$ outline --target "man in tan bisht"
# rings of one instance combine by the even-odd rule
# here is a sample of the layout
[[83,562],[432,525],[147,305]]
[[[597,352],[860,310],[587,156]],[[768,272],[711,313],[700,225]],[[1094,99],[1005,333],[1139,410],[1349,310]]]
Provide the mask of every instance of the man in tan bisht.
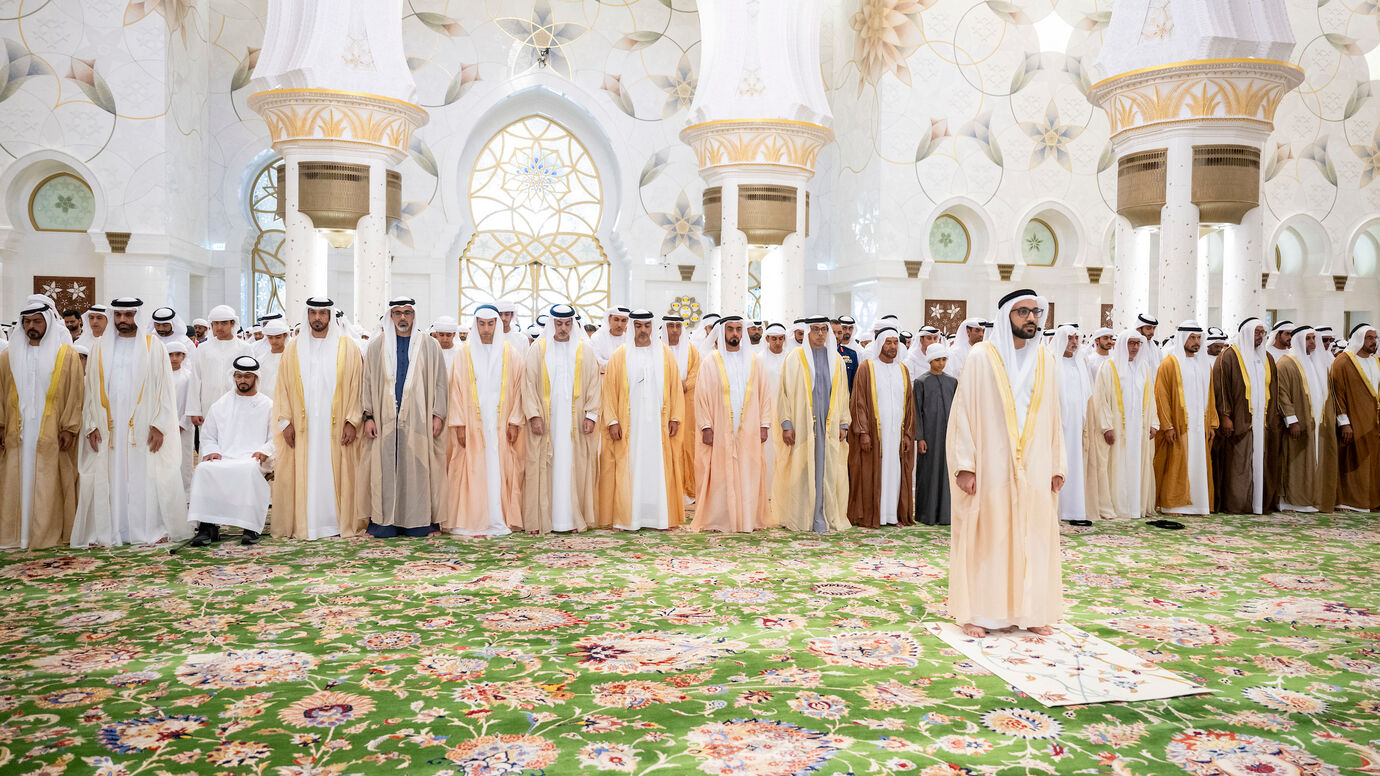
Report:
[[1211,458],[1210,453],[1218,421],[1211,385],[1212,363],[1202,350],[1204,333],[1198,322],[1190,320],[1181,323],[1159,366],[1155,381],[1155,403],[1160,429],[1155,441],[1154,470],[1157,487],[1156,503],[1163,513],[1178,515],[1208,515],[1213,504]]
[[447,423],[454,431],[447,478],[450,484],[443,526],[450,534],[472,536],[503,536],[522,526],[522,495],[524,454],[522,385],[523,355],[498,331],[499,309],[493,304],[482,304],[475,310],[473,333],[457,355],[450,376],[450,396]]
[[1336,508],[1351,511],[1380,511],[1380,404],[1376,401],[1380,392],[1380,359],[1377,355],[1377,328],[1365,323],[1354,326],[1348,337],[1346,350],[1332,363],[1331,382],[1334,399],[1339,440],[1338,469],[1340,476]]
[[1338,497],[1339,478],[1326,474],[1339,470],[1336,402],[1329,370],[1336,357],[1331,347],[1335,340],[1330,327],[1318,327],[1315,331],[1317,345],[1309,356],[1322,383],[1326,398],[1322,403],[1321,414],[1315,409],[1315,414],[1318,418],[1316,436],[1316,469],[1319,474],[1314,480],[1314,503],[1319,512],[1328,513],[1335,511]]
[[771,426],[771,402],[762,365],[744,340],[744,319],[734,314],[720,318],[712,344],[701,364],[696,397],[696,418],[699,426],[696,465],[698,486],[693,530],[744,533],[771,527],[765,463],[766,446]]
[[287,343],[280,361],[274,396],[274,415],[279,429],[274,439],[275,458],[270,529],[274,538],[316,539],[333,536],[352,537],[363,533],[367,523],[357,497],[360,445],[355,444],[362,421],[361,393],[363,366],[361,351],[334,314],[334,302],[328,298],[314,297],[306,300],[306,332]]
[[403,297],[390,300],[382,335],[370,341],[366,353],[361,402],[364,426],[361,508],[369,519],[368,535],[378,538],[430,536],[438,531],[445,492],[446,457],[445,424],[449,394],[449,375],[438,341],[416,329],[415,299]]
[[8,349],[0,352],[0,548],[41,549],[69,542],[77,503],[77,439],[82,427],[84,375],[78,354],[72,346],[70,333],[51,298],[32,294],[19,313],[22,332]]
[[628,342],[615,348],[606,366],[601,398],[603,431],[598,480],[598,527],[637,530],[641,528],[669,529],[682,524],[684,515],[680,470],[675,461],[675,441],[682,426],[684,395],[680,385],[680,373],[670,348],[653,337],[654,315],[648,310],[635,310],[628,313],[633,329]]
[[541,338],[528,349],[523,370],[523,413],[527,419],[526,457],[522,513],[523,529],[530,534],[557,532],[582,532],[596,523],[595,515],[599,437],[595,434],[601,405],[602,382],[597,359],[583,329],[576,326],[574,307],[559,303],[550,309]]
[[915,416],[909,369],[899,360],[900,338],[897,328],[887,327],[877,331],[871,344],[862,353],[862,361],[855,375],[851,394],[849,440],[849,493],[848,516],[851,525],[877,529],[885,525],[914,525],[914,456]]
[[1098,515],[1105,519],[1117,518],[1132,519],[1153,513],[1155,501],[1154,450],[1152,440],[1159,423],[1155,402],[1155,373],[1146,361],[1145,338],[1139,331],[1128,329],[1119,336],[1113,350],[1113,357],[1101,366],[1093,389],[1090,442],[1096,462],[1106,461],[1106,466],[1098,469],[1096,487]]
[[[685,334],[683,317],[678,315],[664,315],[659,330],[660,339],[671,349],[680,372],[684,401],[684,428],[691,430],[695,429],[695,404],[696,388],[701,360],[700,351],[689,341],[690,337]],[[683,490],[686,498],[694,498],[697,490],[695,458],[698,441],[695,434],[688,432],[677,435],[674,445]]]
[[782,442],[772,482],[772,524],[799,531],[825,532],[848,529],[848,456],[845,441],[851,419],[846,370],[835,343],[828,316],[816,315],[801,320],[807,332],[804,344],[787,352],[774,410]]
[[[1316,483],[1318,478],[1319,427],[1327,400],[1327,376],[1319,371],[1312,355],[1318,346],[1318,336],[1311,326],[1303,325],[1292,329],[1289,349],[1277,360],[1276,384],[1279,407],[1285,427],[1282,443],[1282,480],[1280,484],[1280,510],[1294,512],[1316,512],[1320,491]],[[1333,427],[1327,427],[1326,432],[1334,435]]]
[[1214,452],[1213,468],[1220,509],[1229,514],[1262,514],[1265,501],[1266,422],[1275,374],[1275,365],[1265,348],[1266,326],[1260,319],[1251,317],[1241,323],[1234,343],[1220,354],[1213,367],[1212,384],[1220,426]]
[[1051,635],[1064,610],[1057,502],[1064,481],[1066,454],[1063,440],[1054,356],[1035,345],[1047,308],[1044,298],[1022,289],[1002,298],[991,339],[972,347],[955,395],[947,432],[947,452],[953,496],[948,612],[970,637],[983,638],[990,629],[1023,628],[1042,636]]

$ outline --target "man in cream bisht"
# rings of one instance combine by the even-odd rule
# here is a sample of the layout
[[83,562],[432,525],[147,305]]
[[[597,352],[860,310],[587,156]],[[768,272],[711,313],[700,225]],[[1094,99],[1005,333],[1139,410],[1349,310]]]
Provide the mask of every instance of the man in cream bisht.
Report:
[[760,361],[746,349],[743,317],[732,315],[720,318],[712,349],[707,351],[701,365],[696,394],[699,444],[696,455],[696,509],[692,530],[745,533],[771,526],[765,465],[765,449],[771,426],[771,400],[766,393],[766,383]]
[[598,480],[598,526],[632,530],[643,528],[668,529],[680,525],[683,519],[683,491],[675,458],[675,444],[683,419],[683,396],[678,369],[671,349],[654,338],[655,316],[648,310],[630,312],[634,330],[630,343],[615,350],[606,366],[601,394],[603,431]]
[[1099,467],[1097,488],[1099,514],[1104,518],[1135,518],[1153,514],[1155,501],[1153,437],[1159,423],[1155,402],[1154,374],[1145,358],[1145,338],[1139,331],[1128,329],[1122,333],[1114,347],[1112,359],[1103,365],[1094,384],[1091,447],[1096,453],[1096,461],[1106,461],[1105,468]]
[[370,341],[365,357],[361,404],[364,421],[362,508],[369,519],[368,534],[375,537],[425,536],[439,530],[445,490],[446,446],[444,439],[449,393],[448,375],[439,345],[433,338],[416,330],[415,299],[403,297],[390,300],[382,336]]
[[900,338],[898,329],[888,327],[876,332],[873,340],[861,355],[862,360],[855,375],[851,395],[848,455],[850,475],[848,517],[852,525],[873,528],[890,525],[912,525],[914,512],[914,460],[915,414],[910,371],[900,360]]
[[233,389],[232,372],[232,361],[242,355],[254,355],[254,343],[236,338],[235,333],[238,317],[232,308],[226,305],[219,305],[211,310],[209,316],[212,336],[196,348],[196,353],[187,356],[197,378],[199,391],[196,395],[190,396],[187,410],[195,425],[200,426],[206,412],[215,401]]
[[[689,342],[690,337],[685,334],[683,317],[676,315],[664,315],[661,320],[659,334],[661,341],[669,347],[675,358],[679,370],[683,396],[684,427],[688,430],[695,429],[695,397],[701,358],[700,351]],[[685,496],[691,498],[695,496],[697,485],[695,469],[695,457],[698,441],[695,434],[688,431],[683,434],[678,434],[673,443],[680,478]]]
[[70,334],[50,297],[32,294],[20,310],[20,325],[12,347],[0,352],[0,548],[38,549],[56,546],[68,540],[76,508],[78,436],[82,429],[83,405],[83,372],[78,354],[72,346]]
[[[1319,338],[1311,326],[1295,327],[1291,333],[1291,347],[1277,362],[1278,398],[1286,429],[1282,447],[1281,511],[1317,512],[1320,492],[1318,486],[1321,443],[1319,433],[1327,400],[1327,375],[1319,370],[1313,354],[1319,346]],[[1326,432],[1333,435],[1333,428],[1327,427]]]
[[1154,469],[1157,486],[1157,506],[1168,515],[1206,515],[1212,511],[1212,477],[1210,452],[1218,421],[1211,386],[1212,363],[1203,351],[1204,332],[1198,322],[1190,320],[1181,323],[1157,371],[1154,391],[1159,430],[1155,446]]
[[102,337],[90,356],[86,374],[77,513],[71,536],[71,546],[139,544],[185,539],[192,533],[186,519],[186,494],[180,475],[181,444],[174,385],[169,361],[162,343],[152,334],[145,315],[139,315],[143,302],[135,298],[120,298],[111,303],[115,335]]
[[1059,498],[1059,519],[1078,525],[1090,525],[1087,492],[1090,482],[1085,465],[1089,457],[1085,455],[1086,433],[1093,390],[1092,382],[1080,354],[1080,338],[1077,324],[1065,323],[1057,328],[1051,350],[1056,356],[1061,422],[1066,458],[1066,481]]
[[602,372],[618,347],[630,342],[631,338],[627,336],[627,331],[630,309],[626,307],[618,306],[608,308],[605,314],[603,326],[589,339],[600,365]]
[[235,390],[218,399],[208,411],[201,429],[201,464],[196,468],[190,493],[189,522],[198,524],[192,546],[206,546],[220,539],[220,526],[238,527],[243,530],[241,545],[249,546],[257,543],[264,528],[270,502],[270,487],[264,476],[272,468],[274,424],[273,399],[258,392],[259,361],[251,356],[241,356],[232,363]]
[[817,315],[803,319],[807,330],[805,344],[789,352],[783,368],[775,409],[775,420],[780,430],[782,444],[772,484],[773,525],[783,525],[791,530],[822,532],[847,529],[848,482],[846,436],[851,419],[846,374],[835,344],[827,316]]
[[458,354],[450,377],[450,396],[447,423],[454,431],[447,471],[449,490],[443,528],[452,534],[471,536],[501,536],[522,525],[523,441],[524,418],[522,392],[523,355],[498,332],[499,309],[494,305],[483,304],[475,310],[473,334]]
[[1040,635],[1051,635],[1063,612],[1063,602],[1057,501],[1065,476],[1065,458],[1054,356],[1033,344],[1043,325],[1046,301],[1031,290],[1019,290],[1002,298],[991,340],[972,347],[953,402],[947,434],[947,453],[953,495],[948,612],[970,637],[982,638],[989,629],[1023,628]]
[[595,524],[595,514],[599,436],[595,433],[601,408],[601,381],[597,360],[583,330],[575,325],[575,310],[571,305],[559,304],[551,308],[540,339],[526,352],[522,384],[523,413],[527,420],[526,458],[521,522],[526,533],[581,532]]
[[360,350],[334,314],[334,302],[327,298],[308,298],[305,309],[307,327],[302,334],[289,342],[281,359],[274,398],[276,460],[272,504],[271,533],[276,538],[316,539],[333,536],[352,537],[364,532],[363,508],[357,502],[357,478],[361,445],[355,443],[362,423],[361,393],[363,366]]

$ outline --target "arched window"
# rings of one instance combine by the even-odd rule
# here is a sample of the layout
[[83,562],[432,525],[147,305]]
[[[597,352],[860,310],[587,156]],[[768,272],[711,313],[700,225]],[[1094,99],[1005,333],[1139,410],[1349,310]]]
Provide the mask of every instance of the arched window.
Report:
[[255,318],[274,312],[283,312],[283,289],[285,281],[285,266],[279,254],[285,238],[285,224],[278,215],[280,192],[278,166],[281,160],[275,159],[264,166],[257,175],[250,190],[249,209],[255,232],[255,238],[251,253],[251,289]]
[[603,192],[598,170],[589,152],[564,126],[548,118],[534,115],[513,122],[494,135],[479,153],[470,179],[469,202],[476,231],[460,258],[460,297],[462,314],[471,313],[477,305],[497,299],[516,303],[520,316],[529,320],[551,304],[569,301],[590,322],[602,314],[609,302],[609,263],[597,235],[603,207]]
[[94,221],[95,208],[94,196],[89,186],[82,178],[68,172],[59,172],[44,179],[34,188],[29,200],[29,219],[36,231],[86,232]]
[[1021,248],[1024,261],[1027,265],[1038,266],[1053,266],[1059,258],[1059,244],[1057,236],[1049,224],[1040,218],[1033,218],[1024,226]]
[[967,226],[953,214],[945,214],[938,217],[933,224],[929,237],[930,253],[936,263],[966,263],[971,253],[971,239]]

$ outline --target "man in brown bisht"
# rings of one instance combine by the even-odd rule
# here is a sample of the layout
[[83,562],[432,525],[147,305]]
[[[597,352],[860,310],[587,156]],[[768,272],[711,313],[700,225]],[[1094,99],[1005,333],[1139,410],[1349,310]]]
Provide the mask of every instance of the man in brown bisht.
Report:
[[1220,354],[1213,368],[1213,389],[1220,425],[1214,452],[1213,471],[1221,511],[1233,514],[1262,514],[1266,500],[1266,437],[1265,430],[1275,366],[1265,347],[1266,326],[1260,319],[1251,317],[1241,323],[1234,343]]
[[[1318,438],[1319,426],[1327,400],[1327,375],[1320,372],[1312,355],[1318,347],[1318,338],[1312,327],[1304,325],[1292,329],[1291,346],[1277,362],[1277,377],[1279,408],[1286,430],[1282,440],[1282,480],[1280,490],[1280,510],[1294,512],[1317,512],[1319,449]],[[1328,434],[1335,433],[1332,426],[1325,429]]]
[[51,298],[33,294],[20,311],[21,336],[16,336],[12,346],[0,353],[0,547],[39,549],[68,543],[77,505],[77,438],[83,427],[84,372],[68,331]]
[[599,438],[595,433],[601,407],[601,385],[598,360],[582,328],[576,326],[574,307],[559,303],[550,309],[541,338],[528,349],[522,374],[523,411],[528,424],[522,510],[523,528],[527,533],[582,532],[595,524]]
[[851,395],[848,466],[850,481],[847,515],[851,524],[872,529],[887,525],[913,525],[914,493],[913,489],[915,417],[909,371],[898,359],[899,331],[889,326],[877,332],[873,341],[865,351],[855,376]]
[[1340,478],[1337,502],[1337,509],[1353,511],[1380,511],[1380,404],[1376,401],[1380,390],[1380,360],[1377,356],[1377,328],[1365,323],[1354,326],[1347,339],[1347,348],[1333,363],[1330,374],[1339,436],[1338,469]]

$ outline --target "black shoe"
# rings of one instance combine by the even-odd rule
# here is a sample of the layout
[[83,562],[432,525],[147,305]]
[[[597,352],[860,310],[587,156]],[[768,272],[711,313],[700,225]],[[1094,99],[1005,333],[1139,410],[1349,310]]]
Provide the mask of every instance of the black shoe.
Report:
[[191,541],[190,545],[196,547],[205,547],[215,542],[219,541],[219,528],[217,525],[203,523],[199,525],[197,533]]
[[243,546],[250,546],[255,545],[261,540],[261,533],[245,529],[240,544]]

